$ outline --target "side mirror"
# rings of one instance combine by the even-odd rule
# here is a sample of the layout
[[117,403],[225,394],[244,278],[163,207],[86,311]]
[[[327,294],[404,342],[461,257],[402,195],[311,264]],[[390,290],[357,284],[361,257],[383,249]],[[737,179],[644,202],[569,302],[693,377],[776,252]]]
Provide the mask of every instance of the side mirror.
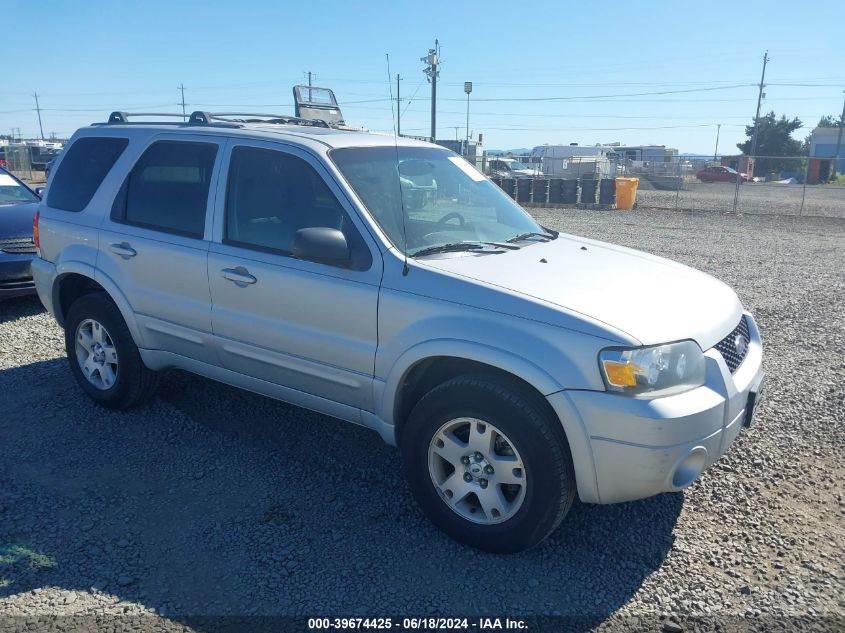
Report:
[[338,266],[348,266],[350,262],[350,250],[344,235],[340,230],[326,227],[310,227],[298,230],[295,235],[292,252],[293,256],[299,259],[308,260]]
[[46,188],[44,187],[38,187],[34,189],[34,192],[40,197],[38,198],[43,198],[43,195]]

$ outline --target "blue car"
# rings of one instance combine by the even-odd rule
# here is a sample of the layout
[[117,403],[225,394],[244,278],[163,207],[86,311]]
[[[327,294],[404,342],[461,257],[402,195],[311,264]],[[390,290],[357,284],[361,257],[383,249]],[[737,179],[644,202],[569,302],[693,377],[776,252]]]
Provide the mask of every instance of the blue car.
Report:
[[36,255],[36,249],[33,237],[33,218],[37,210],[40,199],[39,195],[14,176],[4,169],[0,167],[0,300],[35,293],[35,289],[30,269],[30,262]]

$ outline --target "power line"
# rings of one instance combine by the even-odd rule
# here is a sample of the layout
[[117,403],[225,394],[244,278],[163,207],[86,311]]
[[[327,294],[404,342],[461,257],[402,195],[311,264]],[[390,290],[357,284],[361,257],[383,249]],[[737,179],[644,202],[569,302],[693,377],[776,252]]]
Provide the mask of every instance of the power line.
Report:
[[[604,99],[620,97],[652,96],[674,94],[706,92],[721,90],[727,90],[752,86],[753,84],[735,84],[727,86],[696,88],[677,90],[656,91],[629,93],[594,95],[560,96],[536,97],[497,97],[476,99],[476,101],[498,102],[523,101],[527,102],[532,101],[567,101],[579,99]],[[458,100],[462,101],[464,99],[445,99],[448,100]]]
[[[713,123],[707,123],[703,124],[680,125],[658,126],[636,127],[566,127],[560,128],[538,127],[497,127],[485,126],[485,130],[506,131],[627,131],[648,130],[679,129],[712,128]],[[740,124],[723,124],[723,126],[740,127],[745,127]],[[407,128],[405,129],[420,130],[425,128]],[[449,128],[460,127],[464,126],[448,126]]]

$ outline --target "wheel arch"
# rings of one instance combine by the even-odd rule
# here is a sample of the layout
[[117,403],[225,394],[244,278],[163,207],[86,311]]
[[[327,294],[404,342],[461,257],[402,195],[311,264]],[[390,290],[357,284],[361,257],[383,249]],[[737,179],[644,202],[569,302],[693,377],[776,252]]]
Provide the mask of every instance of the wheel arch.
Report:
[[453,356],[438,356],[421,360],[409,369],[400,385],[394,404],[394,417],[397,441],[401,441],[402,428],[412,409],[423,396],[437,386],[455,377],[470,374],[474,375],[489,376],[512,384],[520,390],[529,394],[552,416],[557,417],[543,395],[535,386],[519,376],[498,367],[477,361]]
[[488,374],[514,381],[516,385],[536,397],[553,420],[557,421],[572,458],[579,495],[582,501],[594,502],[599,499],[595,487],[595,470],[589,436],[583,421],[574,407],[566,406],[568,402],[564,388],[552,377],[532,362],[505,351],[459,341],[442,341],[421,344],[407,351],[394,366],[384,386],[383,398],[375,400],[382,405],[378,415],[393,431],[387,434],[397,446],[401,441],[402,427],[410,411],[418,399],[434,386],[461,374],[474,373]]
[[377,413],[382,420],[394,426],[396,438],[398,442],[403,422],[417,400],[435,386],[458,375],[473,373],[494,375],[514,381],[546,402],[545,396],[563,388],[554,378],[532,362],[509,352],[484,345],[448,339],[442,339],[419,344],[406,351],[394,364],[384,384],[383,396],[375,400],[381,405]]
[[65,317],[72,303],[81,296],[94,292],[103,292],[116,305],[136,344],[142,348],[142,338],[132,309],[126,298],[110,278],[98,273],[95,268],[86,264],[81,264],[78,266],[66,265],[57,270],[57,274],[53,283],[52,296],[54,315],[58,323],[64,328],[65,322]]

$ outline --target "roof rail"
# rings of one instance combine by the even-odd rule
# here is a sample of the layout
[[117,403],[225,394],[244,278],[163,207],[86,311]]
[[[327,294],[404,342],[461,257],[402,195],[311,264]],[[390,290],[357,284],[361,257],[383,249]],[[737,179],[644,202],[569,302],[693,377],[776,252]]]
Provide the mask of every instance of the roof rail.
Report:
[[186,115],[175,113],[131,113],[119,111],[113,111],[108,118],[108,123],[128,123],[130,117],[152,116],[161,117],[176,117],[184,119]]
[[183,119],[180,123],[190,125],[236,125],[246,123],[290,124],[297,125],[330,128],[330,124],[323,119],[305,118],[280,114],[231,112],[211,113],[212,112],[194,111],[188,116],[178,113],[131,113],[119,111],[115,111],[110,114],[107,124],[123,124],[130,123],[130,117],[158,117],[179,118]]
[[[291,124],[309,126],[323,127],[327,128],[331,127],[329,123],[322,119],[304,118],[295,116],[280,114],[256,113],[222,112],[224,113],[205,113],[210,120],[228,121],[242,123],[264,123]],[[224,118],[226,117],[239,117],[237,118]],[[253,118],[241,118],[243,117],[255,117]]]

